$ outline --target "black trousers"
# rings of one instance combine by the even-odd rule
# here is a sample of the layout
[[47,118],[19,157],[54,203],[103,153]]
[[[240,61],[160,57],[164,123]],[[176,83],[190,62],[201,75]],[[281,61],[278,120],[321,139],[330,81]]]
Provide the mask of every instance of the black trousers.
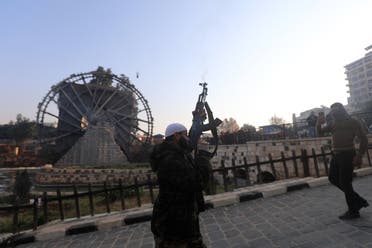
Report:
[[352,150],[353,151],[348,151],[338,152],[334,153],[331,162],[329,173],[329,180],[333,185],[337,186],[340,190],[344,192],[347,204],[350,212],[355,212],[359,210],[366,201],[366,200],[357,194],[354,190],[352,184],[353,170],[353,166],[352,162],[354,157],[356,153]]

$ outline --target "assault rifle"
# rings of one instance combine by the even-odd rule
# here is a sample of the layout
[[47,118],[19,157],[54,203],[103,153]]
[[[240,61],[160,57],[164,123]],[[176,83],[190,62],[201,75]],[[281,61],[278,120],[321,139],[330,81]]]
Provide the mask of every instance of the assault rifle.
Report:
[[[196,104],[195,110],[192,112],[193,116],[192,124],[191,128],[189,132],[189,137],[195,153],[197,152],[197,145],[200,137],[203,132],[210,130],[213,136],[213,140],[215,145],[215,149],[210,155],[210,157],[213,157],[217,151],[218,143],[217,126],[223,122],[219,119],[213,117],[213,114],[206,100],[207,92],[208,91],[206,82],[198,84],[203,87],[201,94],[199,94],[198,100]],[[205,124],[203,122],[208,119],[209,123]]]

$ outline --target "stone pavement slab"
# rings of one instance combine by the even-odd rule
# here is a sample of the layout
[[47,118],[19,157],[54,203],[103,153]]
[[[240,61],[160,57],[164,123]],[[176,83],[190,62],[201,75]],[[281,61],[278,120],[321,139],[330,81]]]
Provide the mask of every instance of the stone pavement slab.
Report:
[[[260,198],[252,201],[237,203],[227,206],[211,209],[201,214],[201,228],[203,237],[208,247],[234,248],[243,247],[294,247],[298,248],[317,247],[341,248],[346,247],[354,248],[363,247],[372,247],[372,207],[361,210],[361,218],[353,221],[342,221],[338,219],[338,215],[344,212],[346,207],[343,193],[333,186],[329,185],[324,185],[314,188],[307,188],[268,198]],[[61,237],[57,237],[53,240],[43,241],[17,246],[21,247],[45,247],[49,248],[76,247],[80,248],[87,247],[105,248],[110,247],[137,247],[142,248],[154,246],[152,234],[150,230],[150,221],[141,223],[116,227],[83,234]],[[354,189],[372,203],[372,175],[355,179],[354,184]]]

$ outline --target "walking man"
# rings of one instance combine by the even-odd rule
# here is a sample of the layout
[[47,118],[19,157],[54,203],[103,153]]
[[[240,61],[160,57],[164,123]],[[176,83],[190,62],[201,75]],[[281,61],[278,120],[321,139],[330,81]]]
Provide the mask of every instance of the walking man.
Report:
[[[325,132],[330,132],[332,135],[333,154],[329,172],[329,181],[334,185],[344,192],[348,208],[349,209],[338,218],[342,219],[354,219],[360,217],[359,211],[361,208],[369,206],[368,202],[353,190],[352,182],[353,168],[361,164],[363,155],[367,149],[368,141],[365,133],[359,121],[351,118],[341,103],[335,103],[331,105],[331,110],[328,123],[323,116],[318,119],[316,126],[318,134],[322,135]],[[358,137],[360,141],[358,152],[356,152],[354,145],[354,137]]]

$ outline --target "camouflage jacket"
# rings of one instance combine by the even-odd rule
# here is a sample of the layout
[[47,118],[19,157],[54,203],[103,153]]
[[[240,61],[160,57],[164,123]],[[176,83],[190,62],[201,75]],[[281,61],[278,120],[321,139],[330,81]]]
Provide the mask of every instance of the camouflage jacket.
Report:
[[151,164],[152,168],[157,174],[159,186],[159,194],[155,202],[153,209],[153,214],[151,224],[151,229],[154,235],[162,239],[171,240],[186,240],[200,234],[198,216],[200,210],[203,210],[204,204],[202,192],[202,176],[199,169],[195,165],[194,160],[191,155],[183,150],[178,146],[168,141],[165,141],[155,147],[151,155]]

